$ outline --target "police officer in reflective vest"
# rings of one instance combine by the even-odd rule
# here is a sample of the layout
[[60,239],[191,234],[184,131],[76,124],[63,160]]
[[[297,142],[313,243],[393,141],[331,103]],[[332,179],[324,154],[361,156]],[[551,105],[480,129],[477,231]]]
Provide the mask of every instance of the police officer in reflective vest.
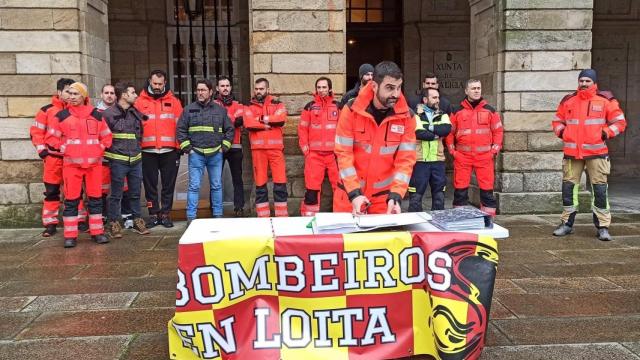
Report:
[[428,185],[431,187],[432,203],[431,210],[444,210],[444,192],[446,184],[446,176],[443,140],[451,130],[451,124],[448,115],[439,110],[439,90],[431,88],[423,89],[423,103],[417,105],[416,125],[417,153],[417,161],[414,167],[408,190],[409,194],[409,212],[423,212],[422,199]]

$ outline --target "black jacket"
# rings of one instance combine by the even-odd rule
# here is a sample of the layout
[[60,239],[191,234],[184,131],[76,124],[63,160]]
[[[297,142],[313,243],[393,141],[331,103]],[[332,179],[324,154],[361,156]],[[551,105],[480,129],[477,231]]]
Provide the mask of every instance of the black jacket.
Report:
[[204,105],[197,101],[192,103],[185,107],[178,121],[177,128],[177,139],[181,149],[186,152],[192,149],[198,153],[205,155],[212,155],[218,153],[220,150],[227,151],[231,146],[234,135],[234,128],[225,108],[210,100],[208,104]]
[[125,110],[118,103],[102,111],[102,115],[113,135],[113,139],[111,147],[105,151],[104,157],[110,161],[117,161],[129,164],[134,164],[141,161],[142,120],[146,120],[146,116],[132,106]]
[[350,100],[357,97],[358,94],[361,87],[361,83],[358,81],[354,87],[350,90],[345,93],[339,103],[339,108],[342,109],[348,102]]

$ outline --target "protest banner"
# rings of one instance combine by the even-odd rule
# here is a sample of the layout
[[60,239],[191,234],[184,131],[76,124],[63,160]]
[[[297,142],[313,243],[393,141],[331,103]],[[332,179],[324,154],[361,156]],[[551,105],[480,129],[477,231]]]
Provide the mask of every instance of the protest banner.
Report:
[[394,359],[420,354],[430,355],[437,359],[478,359],[484,345],[498,258],[496,241],[489,236],[460,233],[377,232],[338,235],[268,236],[241,237],[179,245],[177,297],[175,314],[168,324],[170,359],[320,359],[324,360],[355,359]]

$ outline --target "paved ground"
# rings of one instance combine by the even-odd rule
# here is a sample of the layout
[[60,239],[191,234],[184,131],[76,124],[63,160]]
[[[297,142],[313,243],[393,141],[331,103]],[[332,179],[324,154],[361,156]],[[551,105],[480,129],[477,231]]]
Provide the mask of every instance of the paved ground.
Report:
[[[173,230],[154,229],[152,234],[144,237],[130,235],[104,246],[94,245],[85,234],[76,249],[66,250],[61,247],[62,238],[43,239],[38,236],[39,230],[0,230],[0,359],[57,359],[71,357],[75,359],[163,359],[167,358],[166,325],[174,310],[176,245],[183,229],[179,227]],[[500,262],[486,350],[482,359],[640,359],[640,214],[621,214],[614,217],[614,242],[604,243],[595,239],[589,215],[579,215],[574,236],[559,239],[548,236],[557,222],[557,216],[500,216],[497,221],[511,230],[511,238],[499,242]]]

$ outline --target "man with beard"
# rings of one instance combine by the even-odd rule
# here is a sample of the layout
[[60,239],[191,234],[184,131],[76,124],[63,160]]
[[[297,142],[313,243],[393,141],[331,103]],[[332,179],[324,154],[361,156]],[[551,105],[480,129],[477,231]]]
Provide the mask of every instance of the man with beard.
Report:
[[320,193],[326,170],[334,193],[338,178],[338,171],[334,152],[335,142],[335,133],[339,116],[339,110],[337,102],[333,98],[331,79],[322,76],[316,80],[314,100],[305,105],[298,127],[299,143],[300,148],[305,157],[304,174],[306,192],[300,208],[302,216],[313,216],[320,211]]
[[267,185],[268,169],[272,170],[275,216],[280,217],[288,217],[288,208],[287,204],[288,194],[286,186],[286,165],[284,156],[283,129],[287,116],[287,112],[283,103],[270,96],[268,79],[260,78],[255,81],[254,88],[254,96],[249,105],[244,108],[244,124],[248,131],[251,146],[256,190],[256,211],[258,217],[270,217],[270,212]]
[[[122,228],[120,223],[121,215],[121,208],[125,207],[124,201],[129,203],[125,206],[132,211],[132,230],[141,235],[149,233],[141,216],[140,205],[140,196],[142,180],[142,166],[141,161],[142,157],[140,144],[142,136],[142,122],[145,116],[133,107],[137,97],[134,85],[129,83],[118,82],[114,88],[118,102],[104,111],[103,116],[113,135],[112,146],[105,152],[104,157],[109,159],[108,167],[110,171],[111,192],[108,199],[109,203],[108,209],[109,233],[112,238],[122,238]],[[123,193],[125,181],[130,187],[128,191],[130,196],[124,197]]]
[[439,109],[439,90],[431,88],[424,89],[423,103],[417,107],[416,123],[417,153],[417,161],[414,167],[409,187],[409,212],[423,212],[422,199],[428,185],[431,187],[432,203],[431,210],[444,210],[444,191],[446,184],[446,176],[444,150],[442,140],[451,132],[451,124],[448,115]]
[[334,197],[334,212],[351,212],[355,214],[372,213],[401,213],[400,203],[407,190],[416,157],[415,121],[401,91],[403,75],[399,67],[394,62],[384,61],[376,65],[373,75],[373,80],[364,87],[354,101],[349,102],[342,110],[336,132],[335,146],[340,178]]
[[188,187],[186,216],[189,223],[196,218],[198,206],[201,179],[206,167],[210,184],[210,195],[213,218],[219,218],[223,217],[222,179],[223,153],[230,149],[234,134],[234,129],[225,109],[212,100],[213,92],[213,84],[207,79],[197,80],[196,91],[197,101],[190,104],[185,108],[178,122],[177,131],[177,137],[182,151],[189,155],[189,183]]
[[242,173],[243,155],[241,139],[243,124],[243,105],[234,99],[232,92],[232,85],[230,79],[225,76],[220,76],[217,82],[216,88],[217,94],[215,101],[226,109],[229,117],[234,127],[234,135],[232,144],[230,149],[224,153],[224,161],[228,162],[231,173],[234,192],[234,217],[240,217],[244,216],[244,207],[245,203]]
[[64,248],[75,247],[78,235],[78,207],[82,194],[83,184],[88,197],[89,223],[89,230],[93,240],[99,244],[107,243],[108,239],[104,235],[102,216],[101,187],[101,165],[104,149],[110,147],[112,142],[112,134],[99,111],[88,104],[88,93],[86,85],[75,81],[68,89],[69,97],[69,106],[55,115],[51,128],[52,136],[46,141],[51,147],[59,149],[63,155],[64,207],[63,215],[64,227]]
[[346,105],[348,101],[355,98],[358,94],[361,88],[365,86],[372,78],[374,69],[371,64],[366,63],[359,66],[359,80],[352,89],[346,92],[343,96],[339,104],[339,108],[342,109]]
[[562,223],[552,232],[556,236],[564,236],[573,233],[573,224],[577,213],[579,181],[584,170],[588,173],[591,185],[593,221],[597,229],[597,238],[602,241],[613,240],[608,231],[611,221],[611,215],[609,209],[607,176],[610,172],[610,164],[606,142],[624,131],[627,125],[624,114],[612,92],[598,90],[596,70],[587,69],[580,72],[578,80],[579,87],[577,91],[564,97],[560,103],[553,124],[554,133],[564,141],[563,179],[562,188],[563,210],[561,217]]
[[503,129],[499,114],[482,97],[481,81],[473,79],[469,79],[466,84],[465,90],[466,98],[462,101],[460,109],[452,114],[451,123],[451,131],[445,140],[449,151],[454,158],[454,194],[453,207],[468,205],[468,192],[472,171],[475,171],[480,194],[481,209],[492,216],[496,216],[496,200],[493,193],[494,179],[494,159],[502,148],[503,134]]
[[[168,228],[174,227],[169,215],[172,208],[175,185],[177,177],[180,159],[179,148],[175,138],[177,120],[182,112],[182,104],[167,87],[165,71],[155,70],[150,73],[146,88],[142,90],[134,106],[138,110],[148,118],[143,121],[142,153],[143,183],[150,217],[146,227],[161,225]],[[159,172],[162,184],[162,190],[160,199],[158,195],[158,174]]]

